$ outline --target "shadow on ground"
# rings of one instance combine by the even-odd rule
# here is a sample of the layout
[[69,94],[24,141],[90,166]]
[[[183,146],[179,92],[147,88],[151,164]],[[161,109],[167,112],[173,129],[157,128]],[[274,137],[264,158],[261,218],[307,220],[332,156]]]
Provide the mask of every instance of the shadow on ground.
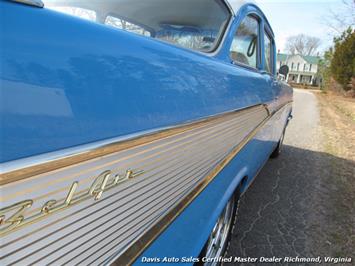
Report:
[[273,159],[268,162],[248,190],[241,199],[237,216],[237,221],[227,256],[254,257],[272,257],[299,256],[304,257],[315,256],[345,256],[355,258],[354,227],[355,223],[354,208],[355,197],[354,180],[355,163],[326,153],[312,151],[285,145],[283,151],[278,159]]

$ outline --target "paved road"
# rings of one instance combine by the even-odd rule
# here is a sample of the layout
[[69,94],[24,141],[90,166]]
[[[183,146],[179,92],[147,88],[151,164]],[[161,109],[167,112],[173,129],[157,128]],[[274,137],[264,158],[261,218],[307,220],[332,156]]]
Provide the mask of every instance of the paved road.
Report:
[[[344,202],[340,195],[342,195],[337,183],[331,180],[344,177],[343,173],[339,173],[339,168],[354,169],[354,163],[322,152],[324,144],[321,134],[319,109],[316,96],[309,92],[296,90],[294,96],[294,119],[290,122],[285,139],[283,152],[278,159],[272,159],[267,163],[250,188],[241,199],[237,216],[237,223],[234,229],[227,256],[256,257],[272,257],[299,256],[303,257],[332,256],[352,256],[355,261],[354,238],[354,216],[343,214],[348,212],[349,202]],[[352,210],[354,205],[350,202]]]

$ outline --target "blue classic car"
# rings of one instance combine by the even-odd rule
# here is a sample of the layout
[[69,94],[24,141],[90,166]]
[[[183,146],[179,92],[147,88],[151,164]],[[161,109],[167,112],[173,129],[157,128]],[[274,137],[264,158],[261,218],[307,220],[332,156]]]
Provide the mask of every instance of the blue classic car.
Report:
[[0,180],[1,205],[0,210],[0,265],[122,265],[167,262],[213,265],[218,264],[224,254],[235,219],[237,202],[269,157],[278,156],[292,108],[292,89],[278,79],[275,67],[275,45],[273,32],[263,13],[254,3],[246,1],[200,0],[22,0],[12,1],[2,0],[0,6]]

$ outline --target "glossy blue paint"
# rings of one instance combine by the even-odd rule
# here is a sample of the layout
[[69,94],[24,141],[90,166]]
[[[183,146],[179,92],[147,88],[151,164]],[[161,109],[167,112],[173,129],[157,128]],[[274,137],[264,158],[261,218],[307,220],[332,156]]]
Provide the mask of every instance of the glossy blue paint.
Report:
[[[245,16],[251,13],[261,18],[261,28],[271,28],[261,10],[253,5],[245,5],[234,18],[221,49],[213,56],[192,51],[156,40],[122,31],[48,10],[0,1],[0,19],[7,22],[1,24],[0,47],[0,162],[4,162],[100,140],[177,124],[265,102],[272,112],[291,99],[293,93],[289,88],[276,80],[274,75],[264,74],[264,59],[260,63],[259,69],[254,70],[231,64],[229,53],[231,42],[238,25]],[[274,148],[284,128],[290,109],[286,109],[281,114],[277,113],[231,162],[141,256],[166,256],[185,257],[198,255],[224,206],[243,177],[248,176],[248,185]],[[136,264],[140,265],[141,257]]]
[[[1,19],[6,22],[2,27],[2,32],[0,36],[2,65],[0,73],[1,85],[1,117],[0,162],[8,161],[95,141],[161,127],[173,125],[256,104],[271,102],[275,96],[262,74],[230,64],[229,60],[220,60],[220,55],[214,57],[164,43],[160,41],[129,33],[52,11],[0,1]],[[228,52],[222,49],[221,53]]]

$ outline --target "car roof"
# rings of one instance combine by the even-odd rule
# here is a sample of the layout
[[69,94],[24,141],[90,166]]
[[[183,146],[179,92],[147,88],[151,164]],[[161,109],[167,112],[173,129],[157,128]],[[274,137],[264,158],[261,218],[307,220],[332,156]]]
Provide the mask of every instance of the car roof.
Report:
[[[128,18],[135,18],[135,21],[129,20],[131,23],[144,26],[144,28],[153,29],[153,30],[157,28],[161,25],[156,23],[175,24],[172,22],[184,22],[184,25],[192,25],[197,27],[200,25],[206,25],[206,26],[218,24],[221,19],[227,16],[230,11],[226,7],[222,8],[218,8],[220,4],[214,0],[178,0],[152,0],[148,1],[144,0],[118,0],[89,0],[44,0],[45,6],[51,7],[69,6],[87,9],[95,11],[98,14],[97,19],[105,18],[108,15],[123,19]],[[185,6],[189,6],[189,8],[185,8],[183,12],[175,12]],[[213,15],[210,10],[215,10]],[[159,7],[159,3],[165,3]]]
[[235,14],[237,14],[239,10],[243,5],[248,4],[255,4],[257,3],[253,0],[225,0],[226,4],[230,6],[230,7],[234,13]]

